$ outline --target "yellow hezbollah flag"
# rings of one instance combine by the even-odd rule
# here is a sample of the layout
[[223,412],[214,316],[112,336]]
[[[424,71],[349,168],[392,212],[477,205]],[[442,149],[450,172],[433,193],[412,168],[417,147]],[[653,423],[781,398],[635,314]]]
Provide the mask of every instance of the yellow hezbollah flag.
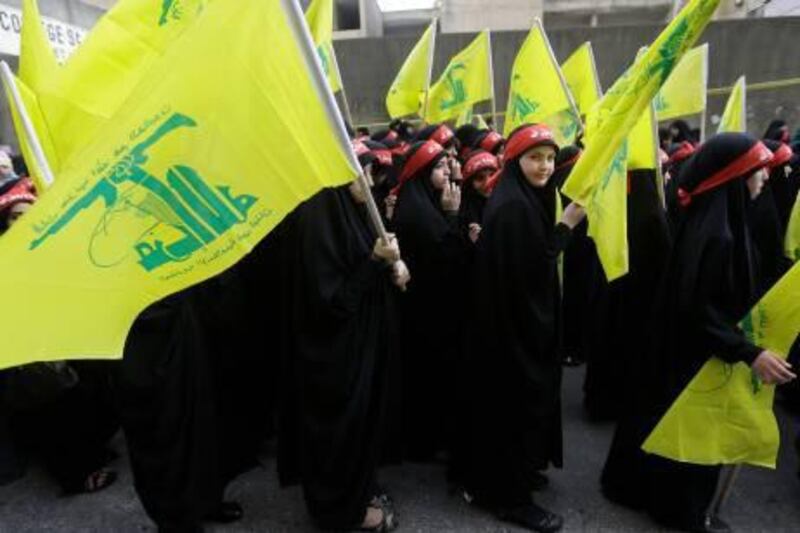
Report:
[[166,0],[162,2],[134,0],[121,0],[101,18],[81,45],[58,72],[38,88],[33,88],[39,101],[42,114],[47,122],[58,158],[50,163],[55,173],[74,155],[89,146],[105,123],[115,114],[150,68],[195,20],[211,0]]
[[655,170],[659,167],[658,162],[658,144],[655,133],[653,111],[652,106],[647,108],[629,135],[628,140],[628,157],[627,166],[628,170],[639,170],[646,169]]
[[334,93],[340,91],[342,87],[337,66],[333,44],[333,0],[312,0],[306,12],[305,16],[311,32],[325,74],[331,89]]
[[[45,155],[51,165],[57,165],[59,160],[51,138],[50,131],[41,112],[36,94],[50,78],[57,75],[60,69],[50,43],[45,34],[36,0],[23,0],[23,23],[20,40],[20,54],[19,77],[14,80]],[[11,110],[12,120],[22,155],[26,162],[30,175],[39,193],[43,193],[48,186],[43,170],[39,168],[20,117],[20,113],[6,87],[6,94]]]
[[[719,0],[692,0],[667,27],[624,75],[616,82],[591,113],[595,117],[587,120],[587,149],[576,165],[563,188],[565,194],[587,208],[590,228],[592,232],[592,218],[598,216],[599,210],[606,201],[602,197],[609,189],[608,178],[619,174],[615,169],[620,158],[621,148],[626,138],[682,56],[699,37],[719,4]],[[597,231],[597,224],[593,235],[606,276],[610,282],[628,272],[627,251],[616,250],[620,246],[628,247],[625,240],[615,240],[624,233],[619,227],[610,232]],[[608,200],[616,199],[616,203],[602,207],[607,214],[619,211],[621,202],[614,194]],[[626,217],[624,210],[618,216],[621,221]],[[620,184],[615,184],[613,190],[618,190]]]
[[800,261],[800,194],[798,194],[791,215],[785,239],[785,256],[795,262]]
[[386,105],[390,117],[396,118],[419,113],[421,103],[424,99],[424,94],[430,83],[430,73],[432,65],[436,27],[436,21],[434,20],[411,51],[397,75],[386,97]]
[[244,256],[291,210],[323,187],[345,184],[357,175],[356,165],[332,96],[314,58],[315,51],[298,6],[293,0],[262,2],[226,0],[211,3],[195,23],[182,34],[131,91],[131,97],[103,127],[82,158],[73,158],[62,171],[63,175],[32,209],[0,239],[0,289],[13,305],[0,306],[0,320],[15,333],[0,343],[0,368],[41,360],[121,357],[127,332],[136,316],[150,303],[224,271]]
[[595,104],[602,98],[602,91],[597,73],[596,65],[592,46],[590,42],[586,42],[573,52],[570,56],[561,66],[562,73],[581,115],[587,115]]
[[515,128],[526,123],[545,123],[552,129],[557,142],[562,145],[572,143],[580,128],[580,116],[568,92],[559,67],[540,21],[536,20],[516,57],[511,73],[510,90],[505,118],[504,134],[507,138]]
[[702,113],[706,109],[708,66],[708,44],[704,44],[686,53],[655,98],[656,113],[659,121],[663,121],[683,116]]
[[[762,384],[744,362],[730,365],[714,357],[707,362],[674,403],[642,446],[645,451],[682,462],[707,465],[728,464],[747,464],[771,468],[775,468],[780,439],[777,423],[773,414],[774,386]],[[749,341],[755,345],[786,357],[800,330],[800,263],[798,263],[773,287],[740,324]]]
[[485,30],[479,34],[473,42],[452,58],[440,78],[430,89],[428,99],[428,108],[424,118],[427,123],[436,123],[455,118],[478,102],[488,100],[493,97],[493,81],[491,73],[491,48],[489,31]]
[[746,93],[746,77],[742,76],[737,81],[728,100],[718,128],[718,133],[731,132],[747,132]]

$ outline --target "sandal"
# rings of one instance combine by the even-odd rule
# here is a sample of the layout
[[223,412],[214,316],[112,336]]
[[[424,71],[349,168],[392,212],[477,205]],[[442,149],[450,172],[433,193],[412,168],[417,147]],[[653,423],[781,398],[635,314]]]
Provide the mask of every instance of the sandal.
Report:
[[80,492],[88,494],[98,492],[107,488],[115,482],[117,478],[117,473],[112,470],[100,469],[90,474],[87,477]]
[[367,509],[364,520],[366,522],[368,513],[371,508],[380,511],[382,518],[380,522],[373,526],[366,526],[363,521],[362,524],[357,530],[358,531],[378,533],[384,533],[392,531],[397,528],[399,524],[393,512],[383,507],[370,504]]

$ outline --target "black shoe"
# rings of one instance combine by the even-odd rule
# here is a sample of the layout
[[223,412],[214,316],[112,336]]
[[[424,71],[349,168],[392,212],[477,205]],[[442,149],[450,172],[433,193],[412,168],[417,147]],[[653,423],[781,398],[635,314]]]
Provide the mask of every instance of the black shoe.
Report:
[[205,517],[207,521],[223,524],[229,524],[241,520],[245,514],[242,507],[238,502],[232,501],[222,501],[217,508]]
[[563,526],[563,518],[556,514],[548,511],[532,503],[531,504],[520,506],[498,513],[498,517],[502,520],[541,533],[554,533],[560,530]]
[[732,531],[729,525],[717,516],[715,515],[710,515],[705,518],[703,525],[691,529],[692,533],[729,533]]

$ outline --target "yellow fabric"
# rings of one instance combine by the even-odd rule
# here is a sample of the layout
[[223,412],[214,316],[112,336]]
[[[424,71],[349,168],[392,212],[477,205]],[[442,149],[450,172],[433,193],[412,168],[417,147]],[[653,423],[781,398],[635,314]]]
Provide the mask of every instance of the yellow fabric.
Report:
[[[621,238],[625,234],[621,222],[625,220],[624,200],[617,191],[625,186],[614,182],[620,176],[625,176],[618,167],[624,166],[627,156],[618,165],[625,140],[673,69],[675,65],[699,37],[719,4],[719,0],[692,0],[667,27],[633,65],[611,88],[587,118],[587,149],[577,163],[564,186],[565,194],[586,207],[590,226],[606,276],[611,281],[628,272],[627,239]],[[619,226],[601,228],[597,218],[606,224],[612,221],[611,216]]]
[[0,319],[11,334],[0,345],[0,369],[32,361],[77,358],[120,358],[126,335],[136,316],[149,304],[227,269],[251,250],[291,210],[323,187],[345,184],[357,176],[345,139],[339,138],[309,69],[314,51],[301,46],[289,24],[303,29],[303,20],[284,12],[283,3],[226,0],[211,3],[195,23],[174,42],[131,91],[130,98],[102,128],[82,158],[72,158],[63,170],[63,176],[36,205],[0,239],[0,287],[10,305],[0,306]]
[[325,74],[331,89],[335,93],[341,90],[342,86],[334,56],[335,52],[333,45],[333,0],[312,0],[306,13],[306,18]]
[[647,107],[628,137],[628,153],[627,170],[640,170],[645,169],[656,170],[658,163],[658,154],[657,150],[658,144],[655,134],[652,107]]
[[551,127],[558,145],[572,144],[580,127],[580,120],[561,81],[560,68],[551,52],[549,42],[546,35],[539,24],[534,24],[516,57],[511,74],[510,89],[505,120],[504,134],[507,138],[515,128],[526,123],[544,123]]
[[[45,155],[51,167],[58,162],[48,129],[41,113],[36,95],[20,80],[15,75],[14,82],[36,133]],[[11,110],[12,121],[19,143],[20,151],[24,158],[31,178],[35,185],[39,196],[49,187],[44,179],[44,175],[38,164],[31,146],[27,140],[27,134],[25,130],[17,107],[8,87],[5,87],[5,94]]]
[[388,92],[386,99],[386,105],[390,117],[397,118],[415,114],[421,114],[421,105],[424,105],[424,96],[429,77],[435,27],[435,21],[428,28],[414,47],[403,64]]
[[573,52],[571,56],[562,64],[561,70],[575,101],[581,115],[587,115],[595,104],[599,101],[602,96],[601,88],[597,73],[593,49],[590,42],[586,42]]
[[800,194],[798,194],[791,215],[785,239],[785,256],[795,262],[800,261]]
[[729,132],[747,132],[746,103],[746,77],[743,76],[738,79],[730,96],[726,104],[718,129],[718,133]]
[[471,106],[462,112],[458,117],[456,121],[456,126],[457,128],[467,124],[472,124],[474,116],[473,109]]
[[655,98],[655,106],[658,120],[663,121],[683,116],[703,113],[706,107],[708,60],[708,44],[704,44],[691,50],[686,53]]
[[[682,462],[710,465],[725,464],[747,464],[775,469],[780,439],[777,423],[773,413],[774,387],[760,383],[748,366],[743,363],[731,365],[713,357],[707,362],[674,403],[642,446],[645,451]],[[740,325],[748,338],[754,345],[770,350],[785,358],[800,330],[800,264],[798,262],[750,312]]]
[[92,143],[100,130],[124,103],[152,66],[195,20],[211,0],[166,0],[162,2],[144,2],[140,0],[121,0],[101,18],[81,45],[58,72],[34,91],[39,101],[42,114],[47,122],[58,159],[50,164],[55,172]]
[[[40,108],[36,92],[40,91],[49,79],[57,75],[60,69],[50,43],[45,34],[36,0],[23,0],[23,25],[20,38],[20,55],[19,76],[15,81],[24,105],[49,164],[57,168],[60,161],[51,137],[51,134]],[[7,87],[6,94],[11,110],[12,119],[20,150],[26,162],[30,175],[39,193],[43,193],[47,186],[44,180],[43,173],[36,160],[20,118],[18,109]]]
[[424,118],[427,123],[436,123],[456,118],[476,103],[491,99],[493,94],[492,86],[493,82],[490,70],[490,36],[488,30],[482,32],[465,48],[451,59],[440,78],[430,89],[427,114]]

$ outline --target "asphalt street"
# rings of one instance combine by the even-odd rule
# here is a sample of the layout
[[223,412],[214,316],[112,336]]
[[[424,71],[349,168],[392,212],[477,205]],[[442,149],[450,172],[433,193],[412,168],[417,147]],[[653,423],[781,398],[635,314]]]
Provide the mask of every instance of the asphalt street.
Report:
[[[583,369],[566,369],[564,385],[565,469],[550,472],[551,486],[539,495],[540,504],[565,515],[565,532],[653,532],[660,531],[646,517],[606,502],[599,492],[598,479],[613,431],[613,425],[587,423],[581,406]],[[130,470],[123,456],[112,466],[120,472],[120,478],[114,486],[98,494],[63,498],[54,483],[34,466],[25,478],[0,489],[0,532],[131,532],[154,531],[133,490]],[[736,532],[800,532],[800,480],[797,476],[798,461],[791,444],[800,427],[800,421],[779,409],[778,413],[783,435],[783,443],[777,471],[745,467],[722,514]],[[434,465],[403,465],[385,469],[381,474],[382,483],[394,497],[397,505],[401,532],[451,531],[460,532],[522,531],[504,524],[448,493],[443,467]],[[281,490],[276,481],[274,457],[267,451],[262,458],[262,467],[244,474],[230,486],[228,497],[239,500],[245,508],[245,520],[230,526],[209,526],[207,530],[215,533],[252,532],[315,531],[306,513],[299,488]],[[119,437],[115,443],[121,450],[125,444]]]

